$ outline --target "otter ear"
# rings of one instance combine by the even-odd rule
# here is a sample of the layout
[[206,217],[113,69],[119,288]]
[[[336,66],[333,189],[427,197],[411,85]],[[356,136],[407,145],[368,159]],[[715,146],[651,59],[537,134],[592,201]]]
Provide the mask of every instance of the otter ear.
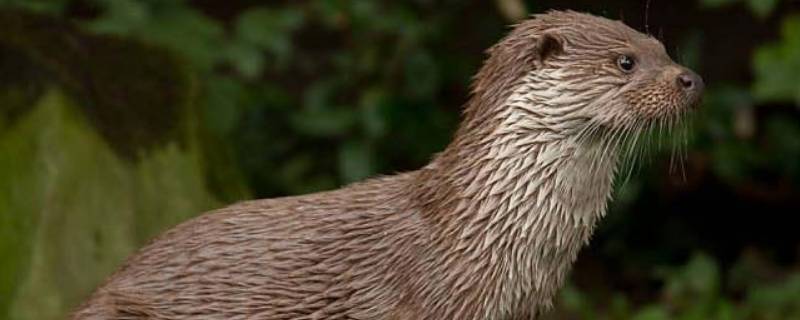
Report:
[[538,39],[535,50],[536,50],[537,58],[540,62],[544,61],[553,56],[559,54],[563,52],[563,45],[560,39],[553,35],[548,33],[545,33]]

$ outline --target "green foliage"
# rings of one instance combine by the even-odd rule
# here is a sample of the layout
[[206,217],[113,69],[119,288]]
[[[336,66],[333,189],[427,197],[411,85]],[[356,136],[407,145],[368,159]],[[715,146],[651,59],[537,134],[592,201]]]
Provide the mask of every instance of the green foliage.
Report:
[[[695,127],[699,132],[694,142],[696,150],[702,150],[710,155],[712,169],[716,175],[731,184],[757,183],[753,179],[761,174],[779,177],[796,182],[800,182],[800,171],[797,160],[800,155],[797,142],[800,137],[800,124],[792,119],[778,115],[766,116],[756,124],[757,102],[767,98],[759,98],[758,88],[767,86],[760,81],[769,81],[757,79],[752,93],[745,89],[736,87],[724,87],[712,88],[705,99],[704,116],[696,121]],[[795,104],[794,99],[787,96],[771,95],[769,101],[788,101]],[[755,125],[760,125],[764,142],[755,139]]]
[[57,14],[63,12],[70,0],[0,0],[0,6],[21,8],[35,12],[51,14]]
[[783,282],[761,282],[752,274],[744,274],[744,280],[749,288],[744,298],[739,298],[727,293],[721,282],[723,275],[716,261],[705,254],[695,254],[680,268],[665,268],[659,277],[663,283],[660,303],[633,306],[625,295],[614,295],[608,306],[602,306],[602,301],[577,291],[573,286],[567,286],[561,293],[556,313],[578,316],[579,319],[617,319],[654,320],[668,319],[681,320],[705,320],[709,319],[722,320],[751,319],[776,320],[781,319],[797,319],[800,315],[800,275],[796,274],[791,275]]
[[755,318],[772,320],[785,319],[793,319],[800,318],[800,274],[794,274],[780,284],[766,286],[754,284],[746,301],[745,313]]
[[88,29],[97,33],[133,36],[143,40],[172,50],[191,62],[196,68],[210,68],[224,57],[221,48],[224,44],[224,32],[219,23],[196,11],[181,1],[149,1],[127,0],[97,0],[104,13],[98,18],[87,23]]
[[763,18],[770,14],[776,7],[779,4],[780,0],[701,0],[700,2],[705,6],[711,8],[716,8],[732,4],[741,3],[746,4],[749,8],[755,15]]
[[793,101],[800,106],[800,16],[795,15],[786,18],[783,22],[780,41],[763,46],[754,54],[754,68],[756,79],[754,83],[753,92],[756,98],[769,101]]
[[301,12],[290,10],[274,10],[260,7],[256,7],[241,14],[236,21],[234,42],[238,44],[232,47],[230,61],[235,65],[239,73],[248,78],[254,78],[262,74],[265,64],[263,52],[267,52],[272,59],[269,67],[285,68],[291,57],[292,44],[291,39],[292,33],[303,24],[304,17]]

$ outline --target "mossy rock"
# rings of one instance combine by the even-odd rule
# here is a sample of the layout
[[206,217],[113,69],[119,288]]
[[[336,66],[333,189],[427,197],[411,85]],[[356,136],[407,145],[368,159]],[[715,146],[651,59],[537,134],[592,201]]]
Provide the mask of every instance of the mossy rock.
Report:
[[95,130],[65,95],[58,91],[50,91],[30,111],[0,133],[0,235],[0,257],[0,315],[8,314],[10,319],[60,319],[121,263],[123,259],[160,231],[220,204],[206,186],[199,153],[195,148],[180,148],[173,142],[155,148],[135,163],[121,158]]

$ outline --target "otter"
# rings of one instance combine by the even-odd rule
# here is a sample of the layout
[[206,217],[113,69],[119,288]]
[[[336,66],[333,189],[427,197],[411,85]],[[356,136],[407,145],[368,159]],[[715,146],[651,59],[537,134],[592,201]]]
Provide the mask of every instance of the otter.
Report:
[[300,196],[242,202],[197,217],[162,234],[134,255],[73,314],[74,319],[423,319],[533,319],[550,307],[581,247],[587,244],[599,220],[604,216],[625,142],[650,126],[675,123],[698,104],[704,87],[701,77],[672,61],[659,41],[629,28],[621,22],[572,11],[550,11],[520,23],[488,51],[488,57],[476,77],[453,141],[425,167],[415,171],[375,178],[332,191]]

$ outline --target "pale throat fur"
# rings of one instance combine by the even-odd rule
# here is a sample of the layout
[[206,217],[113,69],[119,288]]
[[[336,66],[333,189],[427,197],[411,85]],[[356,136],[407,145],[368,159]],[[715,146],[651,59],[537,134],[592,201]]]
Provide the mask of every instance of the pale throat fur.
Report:
[[[490,50],[489,58],[476,78],[472,97],[465,107],[465,118],[452,143],[427,166],[420,170],[417,193],[423,212],[437,227],[443,243],[450,243],[450,250],[466,254],[465,260],[494,281],[486,281],[492,288],[477,288],[485,318],[491,319],[519,313],[519,308],[531,308],[530,314],[551,304],[551,299],[564,280],[579,251],[589,240],[596,224],[605,214],[618,164],[618,145],[592,135],[597,119],[616,119],[627,115],[614,113],[594,116],[593,112],[611,109],[624,110],[624,106],[614,105],[626,81],[609,76],[592,74],[594,67],[576,67],[584,63],[588,65],[596,61],[575,61],[573,57],[558,57],[559,50],[575,50],[570,43],[549,44],[530,40],[534,35],[519,33],[519,28]],[[525,32],[537,32],[536,26],[531,26]],[[626,45],[612,42],[612,48]]]
[[[436,190],[425,199],[442,202],[435,205],[443,238],[453,239],[449,235],[457,235],[456,251],[468,254],[477,268],[506,281],[487,281],[495,285],[494,292],[484,292],[485,312],[514,313],[512,308],[525,303],[550,305],[550,298],[561,285],[580,248],[587,243],[599,218],[604,215],[611,192],[617,157],[614,150],[604,148],[604,144],[594,141],[582,141],[579,136],[548,124],[548,112],[561,112],[557,108],[547,109],[535,101],[545,98],[536,94],[542,91],[530,90],[530,86],[548,86],[532,72],[526,79],[503,103],[504,108],[493,121],[499,124],[473,148],[457,148],[466,151],[449,158],[446,151],[420,173],[436,180],[439,189],[445,181],[456,190]],[[487,313],[486,319],[495,318]],[[452,161],[446,165],[439,161]],[[444,173],[439,168],[448,168]]]

